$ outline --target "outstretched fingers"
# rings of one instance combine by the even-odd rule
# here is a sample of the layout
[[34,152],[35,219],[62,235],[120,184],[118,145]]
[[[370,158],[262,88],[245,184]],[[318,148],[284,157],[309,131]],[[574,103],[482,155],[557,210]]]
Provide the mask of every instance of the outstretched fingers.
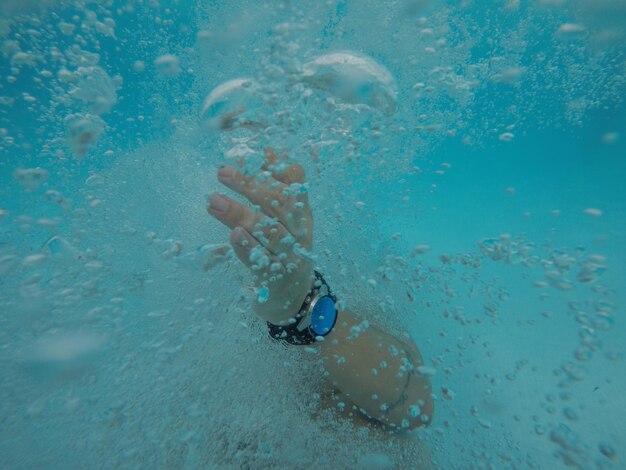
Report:
[[[223,184],[246,198],[253,204],[258,205],[263,213],[278,220],[301,243],[308,248],[310,247],[312,224],[312,217],[305,186],[298,181],[304,181],[304,171],[299,165],[293,164],[280,171],[276,168],[264,171],[255,177],[246,177],[231,166],[227,166],[219,170],[218,177]],[[268,163],[268,168],[273,166]]]
[[[259,212],[254,212],[248,207],[224,195],[213,194],[209,201],[208,212],[225,225],[232,229],[231,243],[238,255],[244,255],[257,245],[261,245],[274,258],[273,262],[280,262],[285,268],[289,268],[290,263],[298,263],[298,258],[294,252],[296,240],[293,236],[278,220],[270,218]],[[235,235],[235,242],[248,240],[241,246],[236,246],[232,239]],[[246,265],[250,266],[247,261],[243,261]]]

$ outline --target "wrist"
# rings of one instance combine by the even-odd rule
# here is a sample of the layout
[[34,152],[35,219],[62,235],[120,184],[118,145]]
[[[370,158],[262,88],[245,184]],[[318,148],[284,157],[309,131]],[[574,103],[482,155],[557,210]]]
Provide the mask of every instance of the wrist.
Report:
[[267,321],[274,324],[290,324],[299,312],[307,296],[311,290],[315,281],[315,277],[312,265],[310,268],[284,277],[282,279],[268,283],[269,297],[266,302],[262,302],[257,298],[254,304],[254,309],[256,313]]
[[277,323],[268,322],[270,337],[295,345],[308,345],[322,340],[331,333],[336,323],[338,314],[336,306],[337,300],[328,284],[319,272],[314,271],[315,280],[295,315]]

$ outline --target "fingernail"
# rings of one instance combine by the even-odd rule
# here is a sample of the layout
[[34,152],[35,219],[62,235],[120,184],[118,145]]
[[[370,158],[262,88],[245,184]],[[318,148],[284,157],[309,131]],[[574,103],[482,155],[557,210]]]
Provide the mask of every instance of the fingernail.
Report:
[[227,200],[221,196],[217,194],[213,194],[211,197],[209,202],[210,208],[216,212],[225,212],[228,208],[229,204]]
[[225,178],[229,178],[235,175],[235,169],[231,166],[226,166],[221,168],[220,168],[218,172],[219,177]]

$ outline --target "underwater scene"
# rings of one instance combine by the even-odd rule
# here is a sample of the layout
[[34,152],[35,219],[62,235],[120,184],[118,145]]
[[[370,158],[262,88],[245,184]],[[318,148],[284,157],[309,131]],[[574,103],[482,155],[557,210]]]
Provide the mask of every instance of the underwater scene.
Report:
[[626,468],[626,329],[622,316],[626,291],[626,0],[1,0],[0,9],[0,469],[621,469]]

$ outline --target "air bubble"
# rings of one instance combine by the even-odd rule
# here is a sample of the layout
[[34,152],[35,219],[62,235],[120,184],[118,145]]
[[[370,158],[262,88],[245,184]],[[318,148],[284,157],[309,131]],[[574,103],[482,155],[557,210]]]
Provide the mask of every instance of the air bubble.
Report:
[[411,256],[414,256],[426,254],[431,249],[430,245],[424,244],[420,244],[415,246],[411,252]]
[[89,367],[104,344],[106,339],[102,336],[85,333],[65,333],[42,337],[37,340],[28,348],[24,354],[22,362],[25,368],[35,375],[44,378],[50,378],[60,376],[73,376],[84,371]]
[[268,300],[270,295],[269,290],[267,287],[263,286],[257,290],[257,301],[262,304],[266,303]]
[[180,67],[179,60],[175,55],[167,54],[160,56],[154,60],[154,64],[158,73],[162,75],[170,78],[179,75],[182,71]]
[[615,448],[611,445],[607,443],[599,443],[598,447],[601,453],[606,457],[612,460],[616,459],[617,453],[615,449]]
[[416,369],[418,373],[424,376],[434,376],[436,373],[436,369],[432,367],[424,366],[420,366]]
[[601,139],[604,144],[607,145],[612,145],[618,142],[620,137],[619,133],[615,132],[611,132],[604,134]]
[[261,107],[260,88],[256,81],[245,77],[230,80],[214,88],[206,97],[201,110],[200,117],[208,129],[230,131],[237,127],[247,127],[258,128],[262,127],[259,117],[255,117],[255,112]]
[[65,239],[59,236],[54,236],[47,241],[43,246],[42,251],[53,256],[58,259],[77,259],[80,254],[78,250],[73,246]]
[[12,56],[11,61],[11,65],[15,67],[20,67],[25,66],[34,67],[36,64],[37,58],[33,53],[18,52]]
[[62,21],[58,25],[59,30],[65,35],[68,36],[72,36],[74,32],[76,26],[73,24]]
[[447,387],[442,387],[441,390],[443,399],[450,400],[454,399],[456,393],[449,388]]
[[66,83],[70,83],[75,82],[79,79],[78,78],[76,74],[64,68],[61,68],[57,73],[57,77],[61,82]]
[[304,64],[301,71],[301,79],[308,87],[325,91],[348,103],[355,104],[363,104],[379,110],[388,115],[395,113],[397,106],[397,95],[395,81],[387,69],[369,57],[351,52],[338,52],[320,56]]
[[104,132],[105,124],[103,120],[97,116],[86,114],[76,114],[68,116],[65,120],[67,129],[67,137],[69,146],[74,156],[79,160],[86,156],[91,147],[95,145],[100,135]]
[[568,419],[574,421],[578,420],[578,416],[576,412],[573,408],[569,407],[564,407],[563,412],[564,416]]
[[588,208],[585,208],[583,212],[587,215],[594,217],[598,217],[602,216],[603,212],[602,210],[595,208],[590,208],[592,207]]
[[558,29],[556,34],[560,37],[565,38],[578,36],[586,31],[586,29],[583,25],[574,23],[563,23]]
[[49,172],[46,170],[38,167],[36,168],[26,168],[28,169],[21,168],[15,169],[14,176],[18,183],[25,188],[31,191],[38,189],[43,182],[49,177]]
[[513,134],[509,132],[506,132],[499,135],[499,140],[500,140],[504,142],[512,142],[514,138],[514,134]]
[[71,96],[87,104],[91,113],[98,115],[108,113],[117,101],[116,86],[112,78],[100,67],[95,66],[90,67],[80,67],[76,73],[78,80],[76,88],[69,92]]

